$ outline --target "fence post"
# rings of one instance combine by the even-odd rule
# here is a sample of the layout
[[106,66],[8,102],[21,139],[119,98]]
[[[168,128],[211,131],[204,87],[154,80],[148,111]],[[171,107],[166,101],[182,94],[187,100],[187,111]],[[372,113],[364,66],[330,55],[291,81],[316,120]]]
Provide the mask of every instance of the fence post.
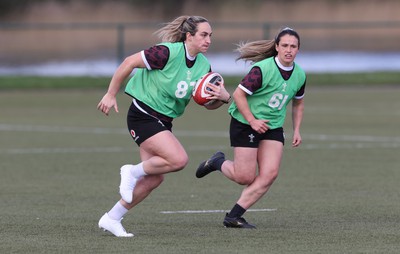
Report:
[[271,26],[267,23],[263,23],[262,27],[263,33],[263,38],[267,40],[272,39],[270,38],[270,34]]
[[125,28],[124,24],[121,24],[121,23],[117,25],[117,55],[118,65],[121,64],[125,56],[124,44],[124,38]]

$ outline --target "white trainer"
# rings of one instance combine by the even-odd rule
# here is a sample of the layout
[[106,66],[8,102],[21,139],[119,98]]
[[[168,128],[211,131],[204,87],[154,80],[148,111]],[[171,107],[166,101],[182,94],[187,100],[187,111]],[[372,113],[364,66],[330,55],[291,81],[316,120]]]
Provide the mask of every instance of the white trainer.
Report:
[[137,181],[137,179],[133,176],[132,175],[130,171],[133,165],[128,164],[121,167],[120,172],[121,178],[120,187],[119,185],[120,194],[123,200],[128,203],[132,203],[133,197],[133,191]]
[[115,220],[111,219],[108,215],[108,213],[105,213],[101,218],[98,223],[99,227],[105,231],[109,231],[110,232],[117,237],[132,237],[135,235],[131,233],[127,233],[125,229],[123,227],[121,223],[122,217],[121,220]]

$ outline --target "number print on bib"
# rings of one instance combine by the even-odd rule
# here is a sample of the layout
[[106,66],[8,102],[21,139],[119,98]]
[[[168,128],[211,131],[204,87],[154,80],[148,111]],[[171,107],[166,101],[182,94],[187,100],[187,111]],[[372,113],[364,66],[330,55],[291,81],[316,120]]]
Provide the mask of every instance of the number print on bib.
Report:
[[281,110],[285,104],[288,98],[288,95],[284,95],[280,93],[275,93],[271,98],[268,104],[271,108],[278,108],[278,110]]

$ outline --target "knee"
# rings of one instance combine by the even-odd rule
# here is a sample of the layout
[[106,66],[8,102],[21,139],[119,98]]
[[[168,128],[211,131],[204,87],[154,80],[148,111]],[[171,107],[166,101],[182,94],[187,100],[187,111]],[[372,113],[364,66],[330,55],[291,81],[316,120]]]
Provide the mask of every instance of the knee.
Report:
[[276,180],[278,176],[278,172],[279,172],[277,168],[276,170],[272,171],[267,177],[271,183],[271,184]]
[[249,185],[253,183],[256,179],[257,178],[259,178],[261,181],[260,189],[268,189],[276,179],[278,176],[278,170],[271,171],[269,174],[256,176],[256,175],[249,174],[237,175],[234,181],[241,185]]
[[263,176],[258,176],[262,179],[261,183],[262,181],[261,189],[268,189],[274,182],[277,179],[278,175],[278,171],[276,170],[277,171],[273,171],[268,174]]
[[255,177],[256,176],[247,174],[245,175],[236,176],[235,182],[241,185],[250,185],[255,179]]
[[172,158],[170,163],[171,165],[172,171],[179,171],[183,169],[188,164],[189,160],[188,155],[186,153],[178,155],[173,158]]

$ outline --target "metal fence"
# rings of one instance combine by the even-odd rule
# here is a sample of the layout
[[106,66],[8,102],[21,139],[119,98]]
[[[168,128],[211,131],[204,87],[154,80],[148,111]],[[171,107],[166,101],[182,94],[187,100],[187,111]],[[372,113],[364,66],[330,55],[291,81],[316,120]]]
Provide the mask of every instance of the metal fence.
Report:
[[[124,57],[159,42],[158,38],[152,33],[161,27],[161,23],[147,23],[0,23],[0,64],[22,64],[49,61],[93,59],[115,59],[120,63]],[[212,44],[209,53],[232,52],[238,42],[273,38],[280,28],[289,26],[297,30],[301,37],[301,51],[349,51],[400,52],[400,22],[387,22],[307,23],[288,23],[234,22],[212,22],[213,34]]]

